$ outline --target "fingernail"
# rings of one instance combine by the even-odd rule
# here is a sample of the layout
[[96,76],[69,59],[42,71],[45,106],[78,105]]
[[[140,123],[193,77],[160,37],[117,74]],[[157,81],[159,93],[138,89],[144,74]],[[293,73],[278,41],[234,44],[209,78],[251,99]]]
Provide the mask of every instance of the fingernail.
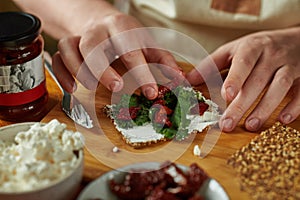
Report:
[[116,92],[120,90],[121,89],[121,85],[120,81],[113,81],[109,86],[110,90]]
[[283,115],[283,122],[287,124],[291,122],[292,120],[292,116],[290,114],[287,114]]
[[235,96],[235,92],[233,88],[233,87],[230,86],[226,88],[226,95],[228,100],[233,100],[234,96]]
[[156,96],[156,90],[154,88],[150,87],[148,87],[145,91],[146,97],[150,99],[154,99]]
[[76,82],[69,82],[68,84],[68,88],[70,88],[70,90],[68,89],[66,90],[70,93],[74,93],[77,89],[77,85]]
[[72,92],[74,93],[77,89],[77,85],[74,81],[74,84],[72,86]]
[[260,120],[256,118],[253,118],[249,120],[248,119],[247,124],[250,129],[250,130],[254,131],[259,129],[260,125]]
[[231,131],[233,126],[233,122],[232,118],[227,118],[223,120],[222,123],[222,129],[224,129],[226,131]]

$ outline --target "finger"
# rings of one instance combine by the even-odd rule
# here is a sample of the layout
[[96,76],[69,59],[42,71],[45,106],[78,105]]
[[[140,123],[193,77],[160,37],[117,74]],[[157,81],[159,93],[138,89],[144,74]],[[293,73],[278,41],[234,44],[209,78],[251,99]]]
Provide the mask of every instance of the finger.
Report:
[[292,86],[294,79],[293,71],[290,67],[286,65],[278,69],[271,83],[263,97],[259,103],[252,112],[247,118],[245,124],[246,129],[250,131],[257,131],[262,125],[269,117],[281,102],[284,98]]
[[83,84],[86,88],[90,89],[94,89],[94,86],[98,84],[98,80],[96,79],[88,68],[83,61],[81,54],[78,47],[79,45],[80,37],[69,37],[71,38],[66,38],[59,41],[58,47],[62,60],[66,67],[77,80]]
[[[140,29],[139,31],[135,31],[134,34],[141,42],[139,44],[145,57],[147,62],[155,65],[165,77],[172,80],[175,79],[179,80],[179,82],[185,80],[185,77],[182,69],[177,63],[174,57],[169,51],[164,49],[164,47],[160,46],[161,42],[159,42],[162,38],[161,34],[158,39],[157,33],[153,29],[150,35],[148,30]],[[156,75],[155,78],[157,78]]]
[[[205,80],[212,76],[215,72],[225,68],[225,66],[229,66],[230,62],[230,60],[229,62],[230,56],[229,52],[224,52],[224,54],[219,54],[219,52],[214,52],[209,56],[204,59],[192,70],[186,75],[188,81],[193,85],[199,85],[205,82]],[[216,61],[218,61],[218,65]]]
[[[103,85],[111,91],[116,92],[120,91],[123,88],[124,84],[122,77],[110,66],[111,62],[115,59],[116,54],[110,41],[107,34],[103,31],[99,32],[97,28],[93,34],[86,35],[80,42],[79,48],[81,53],[84,58],[84,61],[95,78],[100,81]],[[97,37],[94,36],[97,35]]]
[[229,132],[233,130],[237,125],[243,116],[255,101],[267,85],[269,81],[274,73],[272,68],[265,66],[270,66],[267,61],[264,60],[262,63],[258,63],[255,68],[248,77],[246,82],[240,90],[237,95],[227,108],[220,121],[220,126],[224,131]]
[[187,80],[193,85],[198,85],[204,82],[212,75],[225,68],[229,67],[229,66],[231,62],[231,52],[233,47],[230,42],[228,44],[223,46],[219,48],[215,51],[209,56],[205,57],[193,70],[186,75]]
[[167,78],[172,79],[176,78],[183,79],[184,79],[183,71],[181,67],[179,67],[174,57],[170,52],[163,50],[155,48],[150,48],[152,49],[143,49],[144,55],[146,55],[146,58],[148,62],[153,63],[159,63],[160,69]]
[[281,112],[279,116],[279,120],[283,123],[286,124],[290,123],[296,119],[300,114],[300,78],[299,78],[294,81],[294,84],[292,88],[292,98],[291,100]]
[[135,78],[137,82],[141,88],[144,95],[149,99],[154,99],[156,98],[158,94],[158,90],[156,82],[148,66],[144,56],[141,50],[134,50],[136,51],[132,51],[125,54],[120,57],[122,61],[125,65],[130,71],[130,72]]
[[[174,78],[179,76],[183,77],[183,71],[178,65],[173,55],[168,51],[163,48],[165,47],[160,46],[161,42],[158,41],[162,38],[162,35],[154,29],[142,28],[127,32],[128,33],[118,37],[118,41],[127,44],[125,49],[119,46],[119,52],[128,52],[129,49],[134,50],[141,49],[144,55],[147,62],[154,63],[160,63],[161,71],[169,78]],[[136,42],[131,42],[135,39]]]
[[254,42],[250,43],[247,39],[246,41],[241,43],[238,47],[232,60],[232,63],[228,74],[225,80],[221,90],[221,94],[224,100],[228,101],[226,102],[231,102],[236,96],[238,92],[246,81],[249,75],[252,71],[262,53],[262,48],[258,48],[260,47]]
[[[122,26],[117,30],[113,28],[109,34],[113,36],[110,39],[112,43],[117,55],[119,55],[121,60],[129,71],[134,77],[141,88],[144,95],[149,99],[156,99],[158,92],[157,83],[150,70],[143,52],[142,50],[145,46],[146,41],[150,41],[150,37],[145,29],[137,29],[121,32],[118,31],[122,30]],[[135,26],[137,23],[134,21],[131,22],[135,22],[130,26]]]
[[68,70],[67,69],[63,62],[59,53],[55,53],[52,58],[52,64],[54,73],[57,79],[62,86],[67,92],[71,93],[75,92],[77,87],[76,84],[75,80]]

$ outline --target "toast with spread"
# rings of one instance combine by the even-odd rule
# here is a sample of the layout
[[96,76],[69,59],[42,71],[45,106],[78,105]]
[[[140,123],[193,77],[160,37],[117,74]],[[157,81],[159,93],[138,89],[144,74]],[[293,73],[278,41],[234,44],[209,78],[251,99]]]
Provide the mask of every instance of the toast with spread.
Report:
[[217,104],[203,96],[201,92],[196,90],[190,86],[188,86],[174,80],[164,85],[158,85],[158,95],[156,99],[152,100],[147,99],[143,94],[131,94],[133,95],[123,94],[120,100],[117,104],[107,105],[105,107],[105,111],[112,120],[117,130],[121,133],[124,140],[130,145],[137,148],[155,143],[173,139],[178,140],[183,140],[188,137],[191,133],[202,132],[208,127],[217,123],[220,116]]

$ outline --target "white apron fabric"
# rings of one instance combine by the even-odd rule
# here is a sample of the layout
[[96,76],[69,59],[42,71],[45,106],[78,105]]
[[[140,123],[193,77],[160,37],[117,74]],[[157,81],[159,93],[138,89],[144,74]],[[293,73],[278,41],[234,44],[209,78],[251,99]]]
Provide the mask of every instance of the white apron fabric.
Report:
[[[281,28],[298,25],[300,24],[300,0],[132,0],[130,8],[127,7],[130,14],[137,18],[146,26],[164,27],[176,30],[188,35],[197,41],[209,52],[211,52],[221,45],[236,38],[249,33],[260,30]],[[127,0],[120,0],[125,2]]]

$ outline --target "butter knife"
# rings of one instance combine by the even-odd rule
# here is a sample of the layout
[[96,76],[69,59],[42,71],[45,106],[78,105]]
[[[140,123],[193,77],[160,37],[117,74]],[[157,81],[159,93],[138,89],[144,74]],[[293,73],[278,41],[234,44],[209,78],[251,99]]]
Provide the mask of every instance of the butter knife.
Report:
[[93,122],[90,117],[86,110],[85,110],[83,106],[75,96],[65,91],[59,82],[54,74],[52,67],[50,63],[46,58],[45,61],[45,66],[47,70],[62,92],[63,94],[62,105],[62,109],[67,116],[72,119],[75,123],[81,125],[82,127],[89,128],[87,129],[93,128]]

